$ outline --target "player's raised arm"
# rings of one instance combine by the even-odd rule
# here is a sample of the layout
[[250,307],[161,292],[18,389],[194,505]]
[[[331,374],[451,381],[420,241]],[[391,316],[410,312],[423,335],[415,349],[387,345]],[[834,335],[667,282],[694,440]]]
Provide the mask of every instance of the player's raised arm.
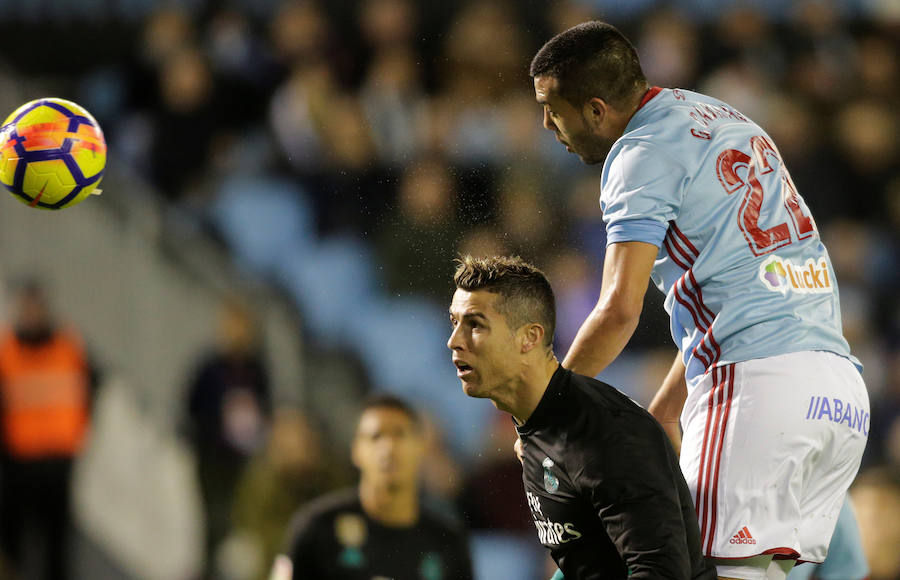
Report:
[[675,451],[680,455],[681,445],[681,436],[680,417],[687,394],[685,375],[685,368],[681,353],[677,352],[673,364],[659,389],[648,407],[648,411],[660,422],[669,438]]
[[659,250],[655,245],[643,242],[622,242],[610,244],[607,250],[599,300],[591,313],[580,328],[562,364],[566,368],[583,375],[595,376],[608,366],[623,349],[631,337],[638,323],[651,272]]

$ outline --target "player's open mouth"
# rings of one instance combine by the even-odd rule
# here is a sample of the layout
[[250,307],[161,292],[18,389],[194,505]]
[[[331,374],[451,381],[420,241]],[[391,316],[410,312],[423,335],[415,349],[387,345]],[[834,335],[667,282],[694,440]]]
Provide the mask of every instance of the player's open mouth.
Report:
[[457,369],[457,373],[458,377],[462,377],[471,373],[473,370],[471,366],[459,360],[454,360],[453,362]]

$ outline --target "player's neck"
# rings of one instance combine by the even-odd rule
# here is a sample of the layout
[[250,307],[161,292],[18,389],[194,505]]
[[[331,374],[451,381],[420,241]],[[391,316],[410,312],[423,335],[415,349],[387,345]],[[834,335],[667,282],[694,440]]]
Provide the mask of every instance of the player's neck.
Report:
[[626,128],[631,119],[644,104],[644,97],[653,89],[648,85],[645,90],[635,92],[630,102],[623,113],[617,128],[618,136],[624,134]]
[[418,488],[414,485],[396,485],[392,484],[382,485],[365,482],[361,482],[359,486],[360,501],[366,513],[373,519],[387,526],[394,527],[408,527],[413,525],[418,521],[419,509]]
[[510,411],[518,425],[525,423],[537,407],[548,387],[553,375],[559,366],[559,362],[553,354],[549,359],[542,359],[535,364],[523,367],[520,383],[515,392],[515,400],[510,406]]

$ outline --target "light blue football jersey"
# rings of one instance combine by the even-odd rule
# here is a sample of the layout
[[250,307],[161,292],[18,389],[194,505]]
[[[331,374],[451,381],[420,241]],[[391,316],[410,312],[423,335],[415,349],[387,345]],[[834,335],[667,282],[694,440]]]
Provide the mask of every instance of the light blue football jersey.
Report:
[[826,350],[849,358],[859,366],[842,334],[838,287],[831,262],[808,207],[796,189],[772,139],[758,125],[720,100],[686,90],[653,88],[612,147],[602,170],[600,201],[609,242],[638,241],[652,243],[660,248],[651,279],[665,295],[673,340],[683,354],[688,380],[702,374],[715,365],[808,350]]

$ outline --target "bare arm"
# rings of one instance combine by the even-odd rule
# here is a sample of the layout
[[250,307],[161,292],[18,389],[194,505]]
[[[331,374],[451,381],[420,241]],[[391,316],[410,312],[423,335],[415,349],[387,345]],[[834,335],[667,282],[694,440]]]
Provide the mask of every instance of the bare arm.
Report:
[[676,356],[671,368],[649,406],[648,410],[664,428],[676,452],[680,455],[681,443],[680,416],[687,394],[685,375],[685,368],[680,351]]
[[562,364],[566,368],[586,376],[595,376],[608,366],[620,353],[631,337],[638,323],[651,271],[659,250],[652,244],[641,242],[623,242],[611,244],[607,249],[599,301],[580,328]]

